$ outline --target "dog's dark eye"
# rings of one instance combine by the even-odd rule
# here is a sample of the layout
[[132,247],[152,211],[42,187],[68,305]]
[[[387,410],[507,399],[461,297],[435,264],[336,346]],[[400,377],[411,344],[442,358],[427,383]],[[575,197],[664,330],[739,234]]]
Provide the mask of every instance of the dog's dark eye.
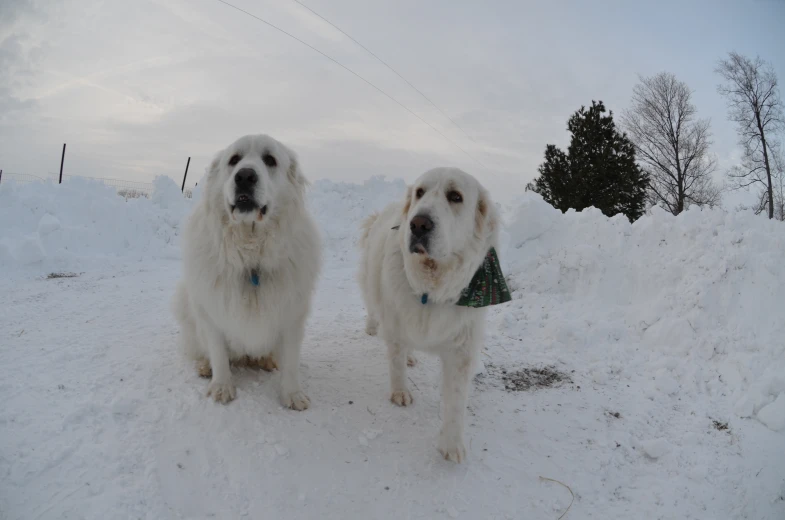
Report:
[[416,192],[416,198],[419,199],[423,196],[425,192],[423,188],[418,188]]
[[447,194],[447,198],[449,202],[454,203],[462,203],[463,201],[462,195],[458,192],[453,190],[454,191],[449,191]]
[[230,159],[228,164],[231,166],[235,166],[242,158],[239,154],[234,154]]
[[264,154],[263,156],[262,154],[262,159],[266,166],[270,168],[277,166],[277,162],[275,158],[272,155],[268,154]]

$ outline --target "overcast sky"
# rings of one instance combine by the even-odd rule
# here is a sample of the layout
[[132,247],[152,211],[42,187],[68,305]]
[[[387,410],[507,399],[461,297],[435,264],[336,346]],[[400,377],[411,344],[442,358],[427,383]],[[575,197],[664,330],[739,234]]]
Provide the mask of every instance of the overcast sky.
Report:
[[740,158],[734,126],[728,122],[725,102],[716,92],[715,64],[731,50],[770,61],[785,83],[785,0],[539,1],[432,1],[301,0],[368,47],[422,91],[471,137],[467,136],[400,79],[341,34],[292,0],[229,0],[315,46],[371,81],[441,131],[450,141],[356,77],[300,43],[215,0],[58,1],[2,0],[0,4],[0,168],[8,172],[42,175],[58,171],[62,142],[68,142],[65,173],[143,181],[164,174],[180,180],[188,156],[192,156],[189,185],[200,178],[212,154],[246,133],[268,133],[296,149],[308,178],[360,181],[376,174],[411,180],[431,166],[456,165],[476,175],[502,200],[523,190],[523,185],[534,177],[547,143],[567,146],[566,120],[580,106],[601,99],[618,116],[627,105],[638,76],[669,71],[690,85],[700,117],[711,117],[715,152],[723,168]]

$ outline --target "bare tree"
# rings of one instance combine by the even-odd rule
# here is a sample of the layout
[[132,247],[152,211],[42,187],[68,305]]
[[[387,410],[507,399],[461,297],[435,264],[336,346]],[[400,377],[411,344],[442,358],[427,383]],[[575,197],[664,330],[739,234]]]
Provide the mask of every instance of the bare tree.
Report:
[[680,81],[671,73],[663,72],[651,77],[640,77],[640,83],[634,87],[631,107],[624,112],[622,122],[630,138],[635,145],[638,159],[650,177],[649,197],[652,203],[659,205],[676,215],[692,205],[712,207],[720,203],[722,190],[711,177],[716,168],[716,158],[710,154],[711,137],[709,120],[696,119],[696,109],[691,100],[692,92],[685,83]]
[[[785,221],[785,161],[780,143],[774,143],[771,147],[772,165],[773,163],[772,174],[773,208],[774,206],[773,218],[781,221]],[[757,210],[758,213],[762,212],[764,208],[762,204],[763,200],[760,200]]]
[[775,209],[774,198],[774,164],[771,146],[775,142],[774,137],[783,127],[784,120],[782,103],[778,89],[777,77],[771,65],[757,57],[753,60],[732,51],[726,59],[720,61],[716,70],[724,79],[725,83],[718,86],[718,92],[728,99],[729,119],[737,123],[740,142],[743,148],[742,164],[729,169],[728,176],[732,186],[737,189],[746,189],[757,184],[762,188],[761,203],[758,207],[758,212],[767,211],[769,218],[773,218]]
[[774,183],[774,214],[774,218],[781,221],[785,221],[785,171],[781,167],[777,173]]

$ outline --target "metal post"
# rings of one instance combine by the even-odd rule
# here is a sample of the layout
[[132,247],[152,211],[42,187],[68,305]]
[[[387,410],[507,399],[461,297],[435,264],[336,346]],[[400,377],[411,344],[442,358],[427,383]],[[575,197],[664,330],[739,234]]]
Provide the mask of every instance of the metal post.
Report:
[[3,170],[1,168],[0,171],[0,183],[2,179],[2,174]]
[[187,164],[186,166],[182,184],[181,188],[181,192],[184,192],[184,187],[186,180],[188,170],[190,162],[191,157],[188,157]]
[[63,183],[62,182],[63,171],[64,159],[66,148],[66,143],[64,143],[63,146],[61,161],[59,179],[59,184]]

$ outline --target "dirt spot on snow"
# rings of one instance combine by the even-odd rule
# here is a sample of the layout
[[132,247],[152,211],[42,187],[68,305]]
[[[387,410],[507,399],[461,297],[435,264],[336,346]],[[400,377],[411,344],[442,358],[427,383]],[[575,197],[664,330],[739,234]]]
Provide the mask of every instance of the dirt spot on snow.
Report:
[[[498,380],[507,392],[529,391],[561,386],[564,383],[571,383],[572,381],[569,375],[556,369],[555,367],[525,367],[517,369],[509,369],[491,364],[486,364],[486,371],[488,377]],[[486,374],[480,374],[477,378],[485,378]]]
[[727,422],[723,422],[716,420],[712,420],[712,424],[715,429],[719,431],[726,431],[724,432],[730,433],[729,426]]
[[79,275],[80,274],[69,272],[52,272],[47,275],[47,279],[52,279],[69,278],[78,277]]

